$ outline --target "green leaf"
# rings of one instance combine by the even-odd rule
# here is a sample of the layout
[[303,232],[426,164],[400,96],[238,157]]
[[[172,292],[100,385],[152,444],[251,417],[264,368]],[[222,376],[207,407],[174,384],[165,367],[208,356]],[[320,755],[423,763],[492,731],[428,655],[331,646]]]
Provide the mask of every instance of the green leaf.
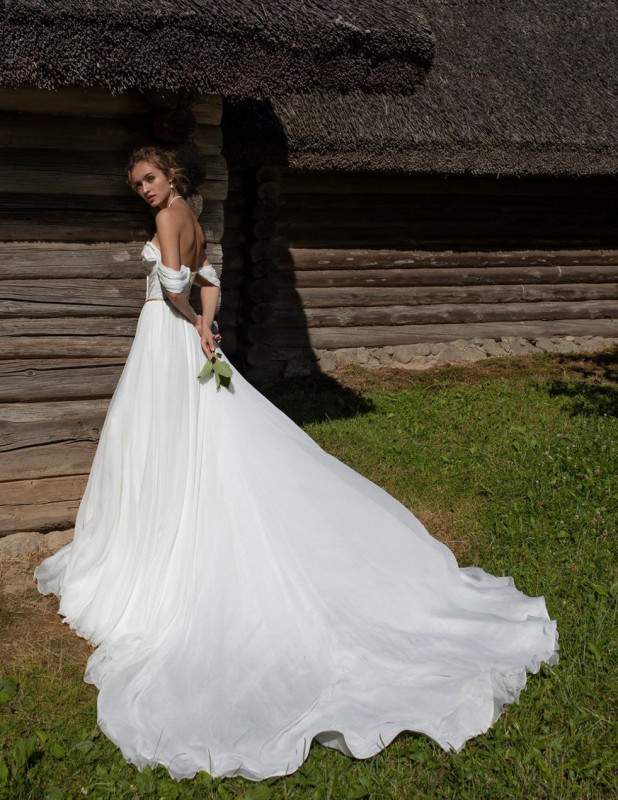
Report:
[[231,377],[232,375],[232,370],[229,364],[223,361],[217,360],[214,365],[214,369],[220,376]]
[[207,360],[202,369],[198,375],[198,379],[204,378],[208,376],[213,370],[213,365],[211,361]]
[[220,376],[218,372],[216,370],[215,372],[215,378],[217,389],[219,389],[221,384]]

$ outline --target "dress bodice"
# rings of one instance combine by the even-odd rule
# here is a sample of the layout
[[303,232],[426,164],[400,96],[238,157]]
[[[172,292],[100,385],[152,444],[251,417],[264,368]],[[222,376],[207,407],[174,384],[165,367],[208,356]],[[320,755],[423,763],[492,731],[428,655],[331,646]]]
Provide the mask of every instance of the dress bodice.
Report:
[[181,265],[180,270],[175,270],[166,266],[162,262],[161,251],[149,240],[144,246],[141,253],[142,263],[147,273],[146,300],[161,299],[166,296],[166,292],[183,293],[188,297],[196,275],[199,275],[213,285],[220,288],[220,281],[216,271],[212,265],[205,265],[195,272],[185,265]]
[[142,263],[147,273],[146,284],[146,300],[165,297],[167,291],[189,295],[195,275],[187,266],[182,265],[179,271],[165,266],[162,262],[161,252],[152,241],[148,241],[143,248],[141,253]]

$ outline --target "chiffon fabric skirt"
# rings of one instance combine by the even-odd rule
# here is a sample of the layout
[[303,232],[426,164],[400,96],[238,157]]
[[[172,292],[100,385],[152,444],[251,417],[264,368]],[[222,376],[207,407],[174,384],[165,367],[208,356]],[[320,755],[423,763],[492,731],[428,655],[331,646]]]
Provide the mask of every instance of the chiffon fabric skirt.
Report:
[[204,770],[214,776],[240,775],[253,780],[290,773],[306,759],[312,740],[362,759],[381,751],[402,730],[423,732],[447,749],[459,750],[469,738],[487,730],[526,684],[526,673],[557,662],[557,624],[549,618],[543,597],[528,597],[516,589],[510,577],[494,577],[479,568],[459,568],[450,550],[431,536],[411,512],[386,492],[326,452],[235,371],[231,392],[197,376],[205,361],[196,329],[167,302],[146,302],[141,312],[135,339],[109,408],[76,522],[74,540],[35,569],[39,591],[60,596],[59,612],[71,627],[97,647],[88,661],[85,680],[98,686],[98,724],[138,769],[163,763],[177,780]]

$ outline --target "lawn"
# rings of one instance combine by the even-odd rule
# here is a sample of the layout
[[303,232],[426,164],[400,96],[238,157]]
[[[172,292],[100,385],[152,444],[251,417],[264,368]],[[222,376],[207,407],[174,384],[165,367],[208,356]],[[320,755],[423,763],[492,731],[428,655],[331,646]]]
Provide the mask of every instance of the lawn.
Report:
[[518,704],[508,707],[490,732],[469,742],[460,754],[448,754],[424,736],[405,732],[380,754],[358,762],[314,743],[307,761],[295,774],[255,784],[241,779],[212,780],[203,772],[191,781],[174,782],[163,768],[138,773],[96,727],[96,690],[81,680],[90,649],[56,616],[57,600],[38,596],[30,576],[41,555],[8,560],[1,566],[5,584],[0,615],[0,799],[65,800],[72,798],[245,798],[249,800],[334,800],[410,798],[421,800],[507,798],[578,800],[618,796],[618,757],[616,720],[618,571],[616,558],[618,361],[616,352],[591,356],[531,356],[417,373],[348,367],[326,378],[296,379],[263,391],[327,450],[385,488],[413,511],[430,531],[453,549],[461,565],[478,565],[497,575],[512,575],[518,588],[531,595],[545,595],[550,615],[558,620],[561,663],[531,676]]

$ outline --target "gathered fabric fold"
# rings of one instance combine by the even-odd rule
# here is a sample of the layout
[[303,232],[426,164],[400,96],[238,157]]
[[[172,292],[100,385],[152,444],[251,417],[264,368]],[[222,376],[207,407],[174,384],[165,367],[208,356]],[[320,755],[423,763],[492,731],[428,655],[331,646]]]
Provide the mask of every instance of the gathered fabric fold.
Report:
[[211,265],[203,265],[197,272],[197,274],[208,281],[215,286],[220,287],[220,280],[213,266]]
[[191,281],[191,271],[189,267],[181,265],[179,270],[167,267],[159,259],[157,267],[157,272],[161,285],[166,291],[174,293],[183,293]]

